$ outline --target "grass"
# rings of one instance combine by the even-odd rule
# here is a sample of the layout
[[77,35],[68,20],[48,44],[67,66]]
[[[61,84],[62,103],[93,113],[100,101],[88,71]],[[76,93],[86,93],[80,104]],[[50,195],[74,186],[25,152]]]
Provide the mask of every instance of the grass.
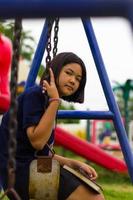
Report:
[[[122,174],[114,172],[112,172],[93,163],[88,162],[90,163],[89,164],[95,168],[99,176],[96,182],[102,186],[104,195],[106,200],[132,200],[133,198],[133,185],[131,184],[130,177],[129,178],[128,174]],[[62,154],[67,157],[71,157],[75,159],[81,160],[85,162],[87,162],[87,161],[80,157],[69,151],[67,151],[62,148],[58,147],[55,151],[59,154],[61,155]]]
[[131,183],[129,176],[126,174],[121,174],[104,169],[103,168],[96,165],[92,164],[94,168],[95,168],[99,175],[99,177],[97,181],[103,188],[104,192],[103,191],[106,200],[125,200],[131,200],[133,197],[133,185]]

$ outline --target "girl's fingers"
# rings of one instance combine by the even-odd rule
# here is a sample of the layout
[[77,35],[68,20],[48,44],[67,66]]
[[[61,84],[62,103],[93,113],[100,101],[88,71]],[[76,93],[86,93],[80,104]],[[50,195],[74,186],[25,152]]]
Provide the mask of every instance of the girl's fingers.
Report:
[[43,83],[43,87],[46,87],[48,84],[46,80],[44,80]]
[[44,80],[43,83],[42,87],[43,93],[46,91],[49,85],[47,81]]
[[90,175],[90,178],[93,180],[97,179],[98,175],[97,177],[97,173],[92,172]]
[[90,166],[90,171],[89,175],[92,180],[96,179],[98,175],[97,176],[97,172],[94,170],[96,169],[94,169],[91,167]]
[[88,165],[87,167],[83,166],[82,165],[79,169],[81,173],[92,180],[95,180],[97,178],[97,174],[95,170],[91,167],[88,168]]
[[56,81],[54,81],[54,76],[53,72],[51,68],[49,68],[50,76],[50,84]]
[[52,98],[59,96],[58,91],[56,87],[56,85],[54,81],[54,77],[53,73],[51,69],[49,69],[50,71],[50,83],[45,80],[43,82],[42,89],[44,94],[46,90],[48,95],[50,98],[54,97]]

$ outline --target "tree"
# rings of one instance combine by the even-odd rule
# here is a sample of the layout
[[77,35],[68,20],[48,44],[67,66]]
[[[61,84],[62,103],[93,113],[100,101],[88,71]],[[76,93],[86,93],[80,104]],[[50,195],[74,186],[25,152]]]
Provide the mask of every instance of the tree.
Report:
[[[34,52],[34,48],[33,47],[35,43],[35,42],[34,38],[30,35],[30,31],[24,31],[22,28],[21,39],[21,49],[20,56],[25,59],[29,61],[30,61]],[[3,20],[3,22],[1,19],[0,24],[0,33],[2,33],[13,41],[14,26],[14,22],[12,21],[7,21]]]
[[125,127],[128,134],[128,129],[129,123],[133,118],[133,80],[127,79],[125,83],[123,84],[121,84],[117,82],[115,82],[116,84],[117,85],[113,87],[113,91],[114,91],[116,96],[116,100],[119,106],[120,112],[121,110],[121,115],[124,117],[125,121]]

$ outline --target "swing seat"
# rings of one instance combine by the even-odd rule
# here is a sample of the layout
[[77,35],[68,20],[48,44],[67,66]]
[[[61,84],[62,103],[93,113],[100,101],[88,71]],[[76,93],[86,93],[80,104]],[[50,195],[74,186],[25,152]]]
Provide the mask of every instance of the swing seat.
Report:
[[38,172],[37,167],[37,160],[33,160],[30,165],[30,169],[29,186],[29,199],[32,200],[57,200],[58,190],[59,185],[60,171],[60,166],[57,160],[52,159],[52,168],[51,172]]
[[10,40],[6,37],[1,34],[0,35],[0,114],[2,114],[8,110],[10,105],[10,97],[9,80],[9,76],[11,63],[12,55],[12,45]]

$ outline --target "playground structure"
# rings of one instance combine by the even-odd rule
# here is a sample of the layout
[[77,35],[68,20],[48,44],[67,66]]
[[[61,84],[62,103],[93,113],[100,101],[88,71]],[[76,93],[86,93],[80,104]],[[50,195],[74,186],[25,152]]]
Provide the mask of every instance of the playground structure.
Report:
[[91,134],[90,141],[94,144],[95,144],[104,149],[111,150],[119,150],[121,149],[119,143],[118,139],[117,138],[116,132],[114,130],[113,124],[111,120],[93,120],[91,124]]
[[56,128],[55,140],[56,144],[64,147],[87,159],[88,160],[93,162],[112,171],[118,172],[121,173],[126,173],[127,171],[127,167],[124,161],[120,159],[114,157],[107,153],[102,150],[97,146],[96,145],[84,140],[82,140],[77,137],[73,135],[67,131],[59,127]]
[[1,34],[0,35],[0,114],[2,114],[8,110],[10,105],[10,95],[9,80],[9,76],[11,64],[12,52],[12,46],[11,42],[8,38]]
[[[94,119],[108,119],[113,121],[121,147],[131,180],[133,183],[133,155],[130,147],[125,129],[122,122],[120,113],[116,102],[113,93],[106,70],[104,64],[93,29],[93,27],[89,18],[93,16],[115,16],[124,17],[130,20],[132,27],[133,25],[133,13],[132,15],[133,2],[130,0],[124,1],[114,0],[89,0],[91,1],[83,0],[73,0],[69,1],[63,0],[50,0],[52,1],[46,0],[33,0],[27,1],[25,6],[25,0],[18,0],[20,1],[12,0],[5,0],[0,2],[0,12],[1,18],[11,19],[14,18],[29,18],[52,17],[56,17],[57,15],[60,17],[81,17],[83,25],[92,53],[103,90],[106,98],[109,109],[108,111],[58,111],[58,118]],[[37,47],[30,72],[27,80],[26,89],[34,84],[36,79],[37,75],[41,62],[45,49],[47,40],[48,24],[47,19],[44,25],[40,39]],[[89,155],[90,146],[86,145],[86,155]],[[64,137],[60,130],[60,137],[58,134],[57,139],[59,140],[61,136]],[[127,169],[122,161],[123,170]],[[97,151],[98,154],[103,154],[99,151]],[[83,147],[87,144],[83,143]],[[83,152],[84,148],[80,150]],[[117,165],[120,166],[120,163]]]

